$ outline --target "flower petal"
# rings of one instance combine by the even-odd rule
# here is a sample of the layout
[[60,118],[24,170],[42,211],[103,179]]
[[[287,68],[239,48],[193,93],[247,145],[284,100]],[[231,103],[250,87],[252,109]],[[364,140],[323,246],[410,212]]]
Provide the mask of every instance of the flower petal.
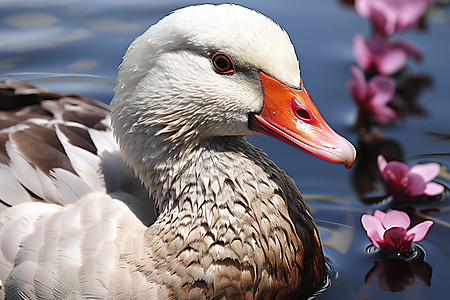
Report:
[[374,216],[366,214],[362,216],[361,221],[362,224],[367,233],[367,235],[371,241],[374,246],[379,248],[378,242],[383,239],[382,238],[385,230],[384,229],[380,221],[376,218]]
[[428,182],[423,193],[426,195],[431,196],[433,196],[441,194],[444,192],[444,186],[440,184],[433,182]]
[[390,102],[394,95],[396,87],[396,83],[392,78],[382,75],[377,75],[370,80],[369,84],[369,88],[371,92],[373,92],[374,96],[371,100],[374,106],[385,106],[389,102]]
[[356,0],[355,3],[355,9],[359,15],[360,15],[363,17],[368,17],[370,13],[370,1],[372,0]]
[[401,6],[403,7],[398,12],[398,21],[397,19],[398,30],[402,31],[410,28],[416,25],[421,17],[425,12],[428,4],[427,1],[423,1],[419,0],[417,1],[413,1],[409,0],[407,4]]
[[383,219],[386,214],[386,213],[380,210],[375,210],[374,214],[374,218],[375,216],[380,222],[382,224]]
[[405,230],[409,227],[410,223],[410,219],[408,215],[405,212],[396,210],[392,210],[387,213],[384,217],[382,222],[382,226],[387,229],[394,227],[404,228]]
[[411,168],[410,172],[413,173],[417,174],[423,177],[424,181],[428,182],[436,178],[439,173],[440,169],[440,165],[436,163],[428,163],[426,164],[420,164],[416,165]]
[[401,179],[407,176],[407,175],[410,171],[410,168],[405,164],[401,162],[397,161],[389,161],[387,165],[386,170],[390,170],[397,179]]
[[395,31],[395,24],[396,26],[395,19],[395,13],[391,12],[381,5],[377,5],[380,7],[372,7],[371,11],[370,12],[370,18],[377,29],[378,29],[383,33],[389,35],[393,34]]
[[405,194],[412,196],[418,196],[424,194],[425,188],[426,188],[426,184],[422,177],[420,175],[413,173],[409,172],[407,175],[408,181],[407,179],[408,184],[405,188],[404,190]]
[[388,106],[384,106],[384,107],[375,108],[374,115],[375,119],[380,123],[382,124],[386,124],[391,122],[395,120],[397,118],[397,114],[393,109]]
[[354,66],[352,66],[350,71],[351,73],[351,78],[348,82],[347,84],[347,88],[355,100],[360,103],[364,102],[367,94],[368,89],[366,80],[364,75],[362,71],[358,68]]
[[383,173],[387,165],[387,162],[383,155],[378,155],[377,160],[378,168],[381,174],[382,173]]
[[357,63],[363,70],[367,70],[370,66],[372,62],[372,54],[370,51],[366,42],[361,34],[358,34],[354,36],[353,43],[353,52]]
[[[390,252],[397,252],[404,253],[408,252],[411,246],[413,239],[413,235],[406,235],[406,228],[397,227],[393,227],[386,231],[383,237],[386,244],[382,245],[387,249],[386,250],[382,248],[382,250]],[[385,247],[389,245],[391,247]]]
[[382,55],[380,55],[376,61],[377,70],[383,74],[390,75],[398,71],[403,68],[407,60],[408,56],[406,52],[402,49],[396,48],[391,48]]
[[397,41],[397,42],[392,44],[392,47],[395,48],[401,49],[410,56],[411,56],[416,59],[419,60],[422,58],[422,53],[420,49],[415,45],[412,43],[405,41]]
[[428,233],[430,229],[433,224],[433,222],[429,220],[428,220],[418,224],[409,230],[407,231],[407,235],[415,234],[414,235],[413,242],[417,242],[421,241],[425,238]]
[[384,241],[390,245],[394,248],[395,248],[400,245],[401,245],[406,236],[406,229],[401,227],[392,227],[385,232],[383,238],[384,236]]

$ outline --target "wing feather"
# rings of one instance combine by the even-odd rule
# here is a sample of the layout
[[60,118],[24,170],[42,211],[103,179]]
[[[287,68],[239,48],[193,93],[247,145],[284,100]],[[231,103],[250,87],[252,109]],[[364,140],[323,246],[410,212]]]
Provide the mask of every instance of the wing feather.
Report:
[[30,195],[20,183],[16,179],[10,167],[6,165],[0,163],[0,198],[9,205],[12,206],[24,202],[28,202],[32,201]]
[[34,194],[40,198],[44,200],[44,193],[38,177],[36,169],[20,154],[17,148],[13,142],[7,140],[5,147],[9,157],[10,161],[11,170],[17,180],[25,187]]
[[57,125],[55,129],[58,137],[61,142],[68,157],[72,166],[76,172],[93,190],[106,193],[106,189],[104,184],[103,177],[99,169],[100,163],[100,158],[88,151],[74,145],[70,143],[68,138],[61,130]]
[[61,168],[55,168],[50,171],[51,176],[53,179],[60,197],[61,204],[65,205],[70,203],[74,203],[83,196],[89,192],[93,191],[92,187],[87,184],[82,178],[76,175],[71,172]]

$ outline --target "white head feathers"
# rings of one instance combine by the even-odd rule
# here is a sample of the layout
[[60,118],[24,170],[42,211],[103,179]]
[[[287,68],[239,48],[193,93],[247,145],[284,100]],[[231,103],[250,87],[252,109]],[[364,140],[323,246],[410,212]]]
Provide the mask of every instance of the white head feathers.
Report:
[[[262,71],[291,86],[300,86],[299,64],[293,46],[286,32],[272,20],[257,12],[237,5],[223,4],[192,6],[180,9],[167,16],[151,27],[133,42],[125,56],[119,72],[116,94],[112,102],[112,118],[114,131],[124,151],[131,144],[140,144],[143,152],[145,147],[150,147],[151,139],[159,137],[159,145],[164,140],[186,144],[190,141],[198,142],[198,138],[202,138],[220,135],[234,135],[255,134],[248,127],[248,114],[259,112],[263,105],[263,96],[258,71]],[[242,70],[230,76],[217,74],[212,67],[211,56],[217,52],[227,53]],[[139,138],[129,138],[130,135],[139,135]],[[136,152],[135,146],[128,150]]]

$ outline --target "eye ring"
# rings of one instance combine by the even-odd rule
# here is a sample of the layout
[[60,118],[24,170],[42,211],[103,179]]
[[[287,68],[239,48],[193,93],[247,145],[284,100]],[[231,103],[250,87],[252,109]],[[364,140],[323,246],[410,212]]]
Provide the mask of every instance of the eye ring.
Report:
[[213,55],[211,59],[214,69],[217,73],[222,74],[231,74],[235,72],[235,69],[234,64],[232,60],[227,54],[220,52],[218,52]]

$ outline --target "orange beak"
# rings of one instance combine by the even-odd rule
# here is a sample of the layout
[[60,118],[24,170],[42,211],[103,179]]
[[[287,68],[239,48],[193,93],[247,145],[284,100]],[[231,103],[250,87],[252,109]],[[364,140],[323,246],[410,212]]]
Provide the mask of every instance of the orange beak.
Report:
[[351,143],[331,129],[331,128],[325,121],[312,101],[310,96],[305,88],[299,89],[288,87],[272,77],[260,72],[260,76],[262,84],[264,96],[264,105],[261,113],[251,115],[249,127],[254,130],[268,135],[318,157],[334,163],[344,164],[347,168],[351,167],[356,157],[356,151]]

